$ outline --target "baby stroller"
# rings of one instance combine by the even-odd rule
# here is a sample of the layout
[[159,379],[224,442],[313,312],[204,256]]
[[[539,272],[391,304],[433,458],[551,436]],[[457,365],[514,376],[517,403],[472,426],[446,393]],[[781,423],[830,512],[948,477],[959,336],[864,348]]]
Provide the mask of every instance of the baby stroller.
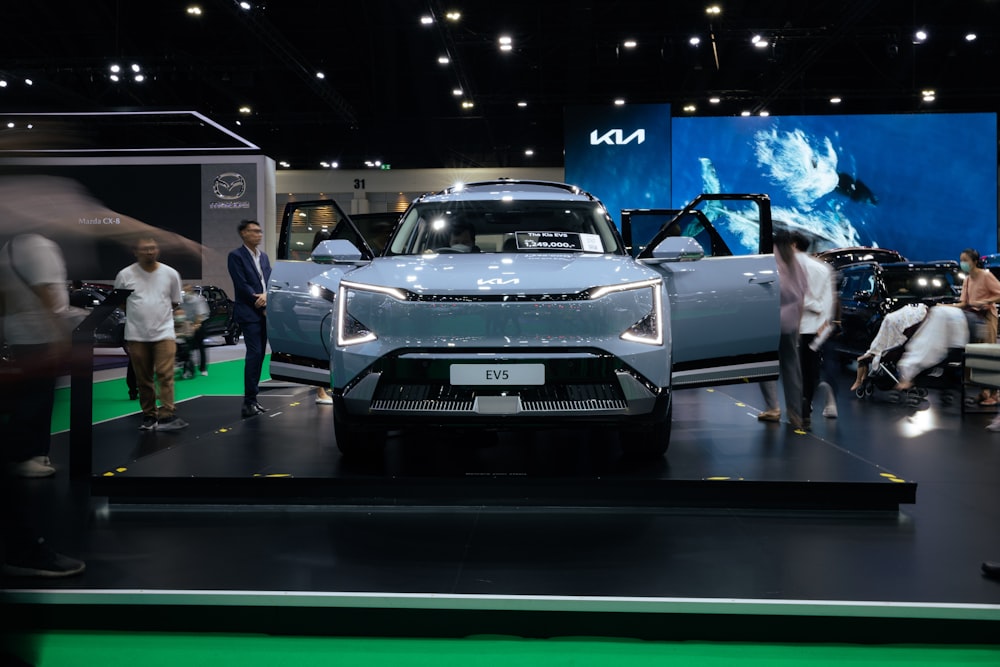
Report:
[[[859,398],[877,396],[893,403],[902,403],[913,406],[928,398],[930,389],[939,390],[942,403],[947,406],[955,402],[956,394],[960,396],[964,394],[964,347],[971,337],[974,341],[981,334],[982,319],[975,314],[943,306],[943,310],[933,309],[924,322],[905,331],[906,340],[903,344],[886,350],[877,366],[873,365],[864,382],[855,392]],[[903,378],[900,366],[911,340],[917,350],[916,361],[911,357],[911,364],[919,371],[912,377],[912,387],[904,390],[895,389]]]
[[194,340],[193,326],[187,318],[182,308],[178,308],[174,314],[175,337],[176,341],[175,372],[175,378],[190,379],[194,377],[194,366],[192,353]]

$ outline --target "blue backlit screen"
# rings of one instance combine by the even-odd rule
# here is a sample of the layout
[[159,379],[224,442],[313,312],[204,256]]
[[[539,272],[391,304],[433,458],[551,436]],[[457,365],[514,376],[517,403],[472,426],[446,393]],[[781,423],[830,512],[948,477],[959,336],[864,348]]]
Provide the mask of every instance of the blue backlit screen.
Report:
[[[672,207],[680,207],[702,192],[765,193],[771,197],[773,218],[801,230],[813,239],[812,251],[857,245],[892,248],[914,261],[956,259],[963,248],[974,247],[984,254],[997,251],[997,117],[994,113],[963,114],[865,115],[675,118],[672,125]],[[752,210],[718,207],[710,213],[729,243],[749,242]]]

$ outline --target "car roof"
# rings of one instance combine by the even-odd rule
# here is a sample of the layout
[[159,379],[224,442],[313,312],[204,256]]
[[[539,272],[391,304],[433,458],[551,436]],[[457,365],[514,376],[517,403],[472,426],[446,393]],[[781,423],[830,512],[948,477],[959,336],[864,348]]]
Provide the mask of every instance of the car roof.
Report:
[[415,201],[424,202],[467,200],[485,201],[498,200],[509,197],[515,200],[582,201],[597,201],[595,197],[575,186],[560,182],[507,179],[491,180],[457,184],[438,192],[421,196]]

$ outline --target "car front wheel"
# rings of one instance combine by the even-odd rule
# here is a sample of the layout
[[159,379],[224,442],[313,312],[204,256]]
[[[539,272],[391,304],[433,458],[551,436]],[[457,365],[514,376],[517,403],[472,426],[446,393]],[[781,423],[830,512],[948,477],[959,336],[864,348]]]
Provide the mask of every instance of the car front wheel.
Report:
[[335,401],[333,410],[335,439],[338,449],[345,458],[360,459],[366,457],[381,456],[386,443],[387,434],[386,430],[371,430],[362,428],[352,422],[341,406]]
[[648,459],[661,457],[667,452],[670,443],[672,420],[672,402],[664,418],[653,422],[633,425],[627,427],[620,432],[620,440],[622,449],[626,456]]

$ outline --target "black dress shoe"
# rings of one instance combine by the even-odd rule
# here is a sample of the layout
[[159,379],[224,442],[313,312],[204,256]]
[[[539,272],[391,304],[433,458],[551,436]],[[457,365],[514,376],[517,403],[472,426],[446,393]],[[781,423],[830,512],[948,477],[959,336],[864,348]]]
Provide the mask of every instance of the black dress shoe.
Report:
[[244,403],[242,407],[241,414],[242,417],[245,418],[256,416],[263,411],[257,409],[260,407],[253,403]]
[[255,401],[251,404],[258,413],[264,413],[268,411],[268,410]]
[[985,577],[995,579],[1000,579],[1000,561],[989,562],[991,561],[986,561],[982,563],[982,571]]

